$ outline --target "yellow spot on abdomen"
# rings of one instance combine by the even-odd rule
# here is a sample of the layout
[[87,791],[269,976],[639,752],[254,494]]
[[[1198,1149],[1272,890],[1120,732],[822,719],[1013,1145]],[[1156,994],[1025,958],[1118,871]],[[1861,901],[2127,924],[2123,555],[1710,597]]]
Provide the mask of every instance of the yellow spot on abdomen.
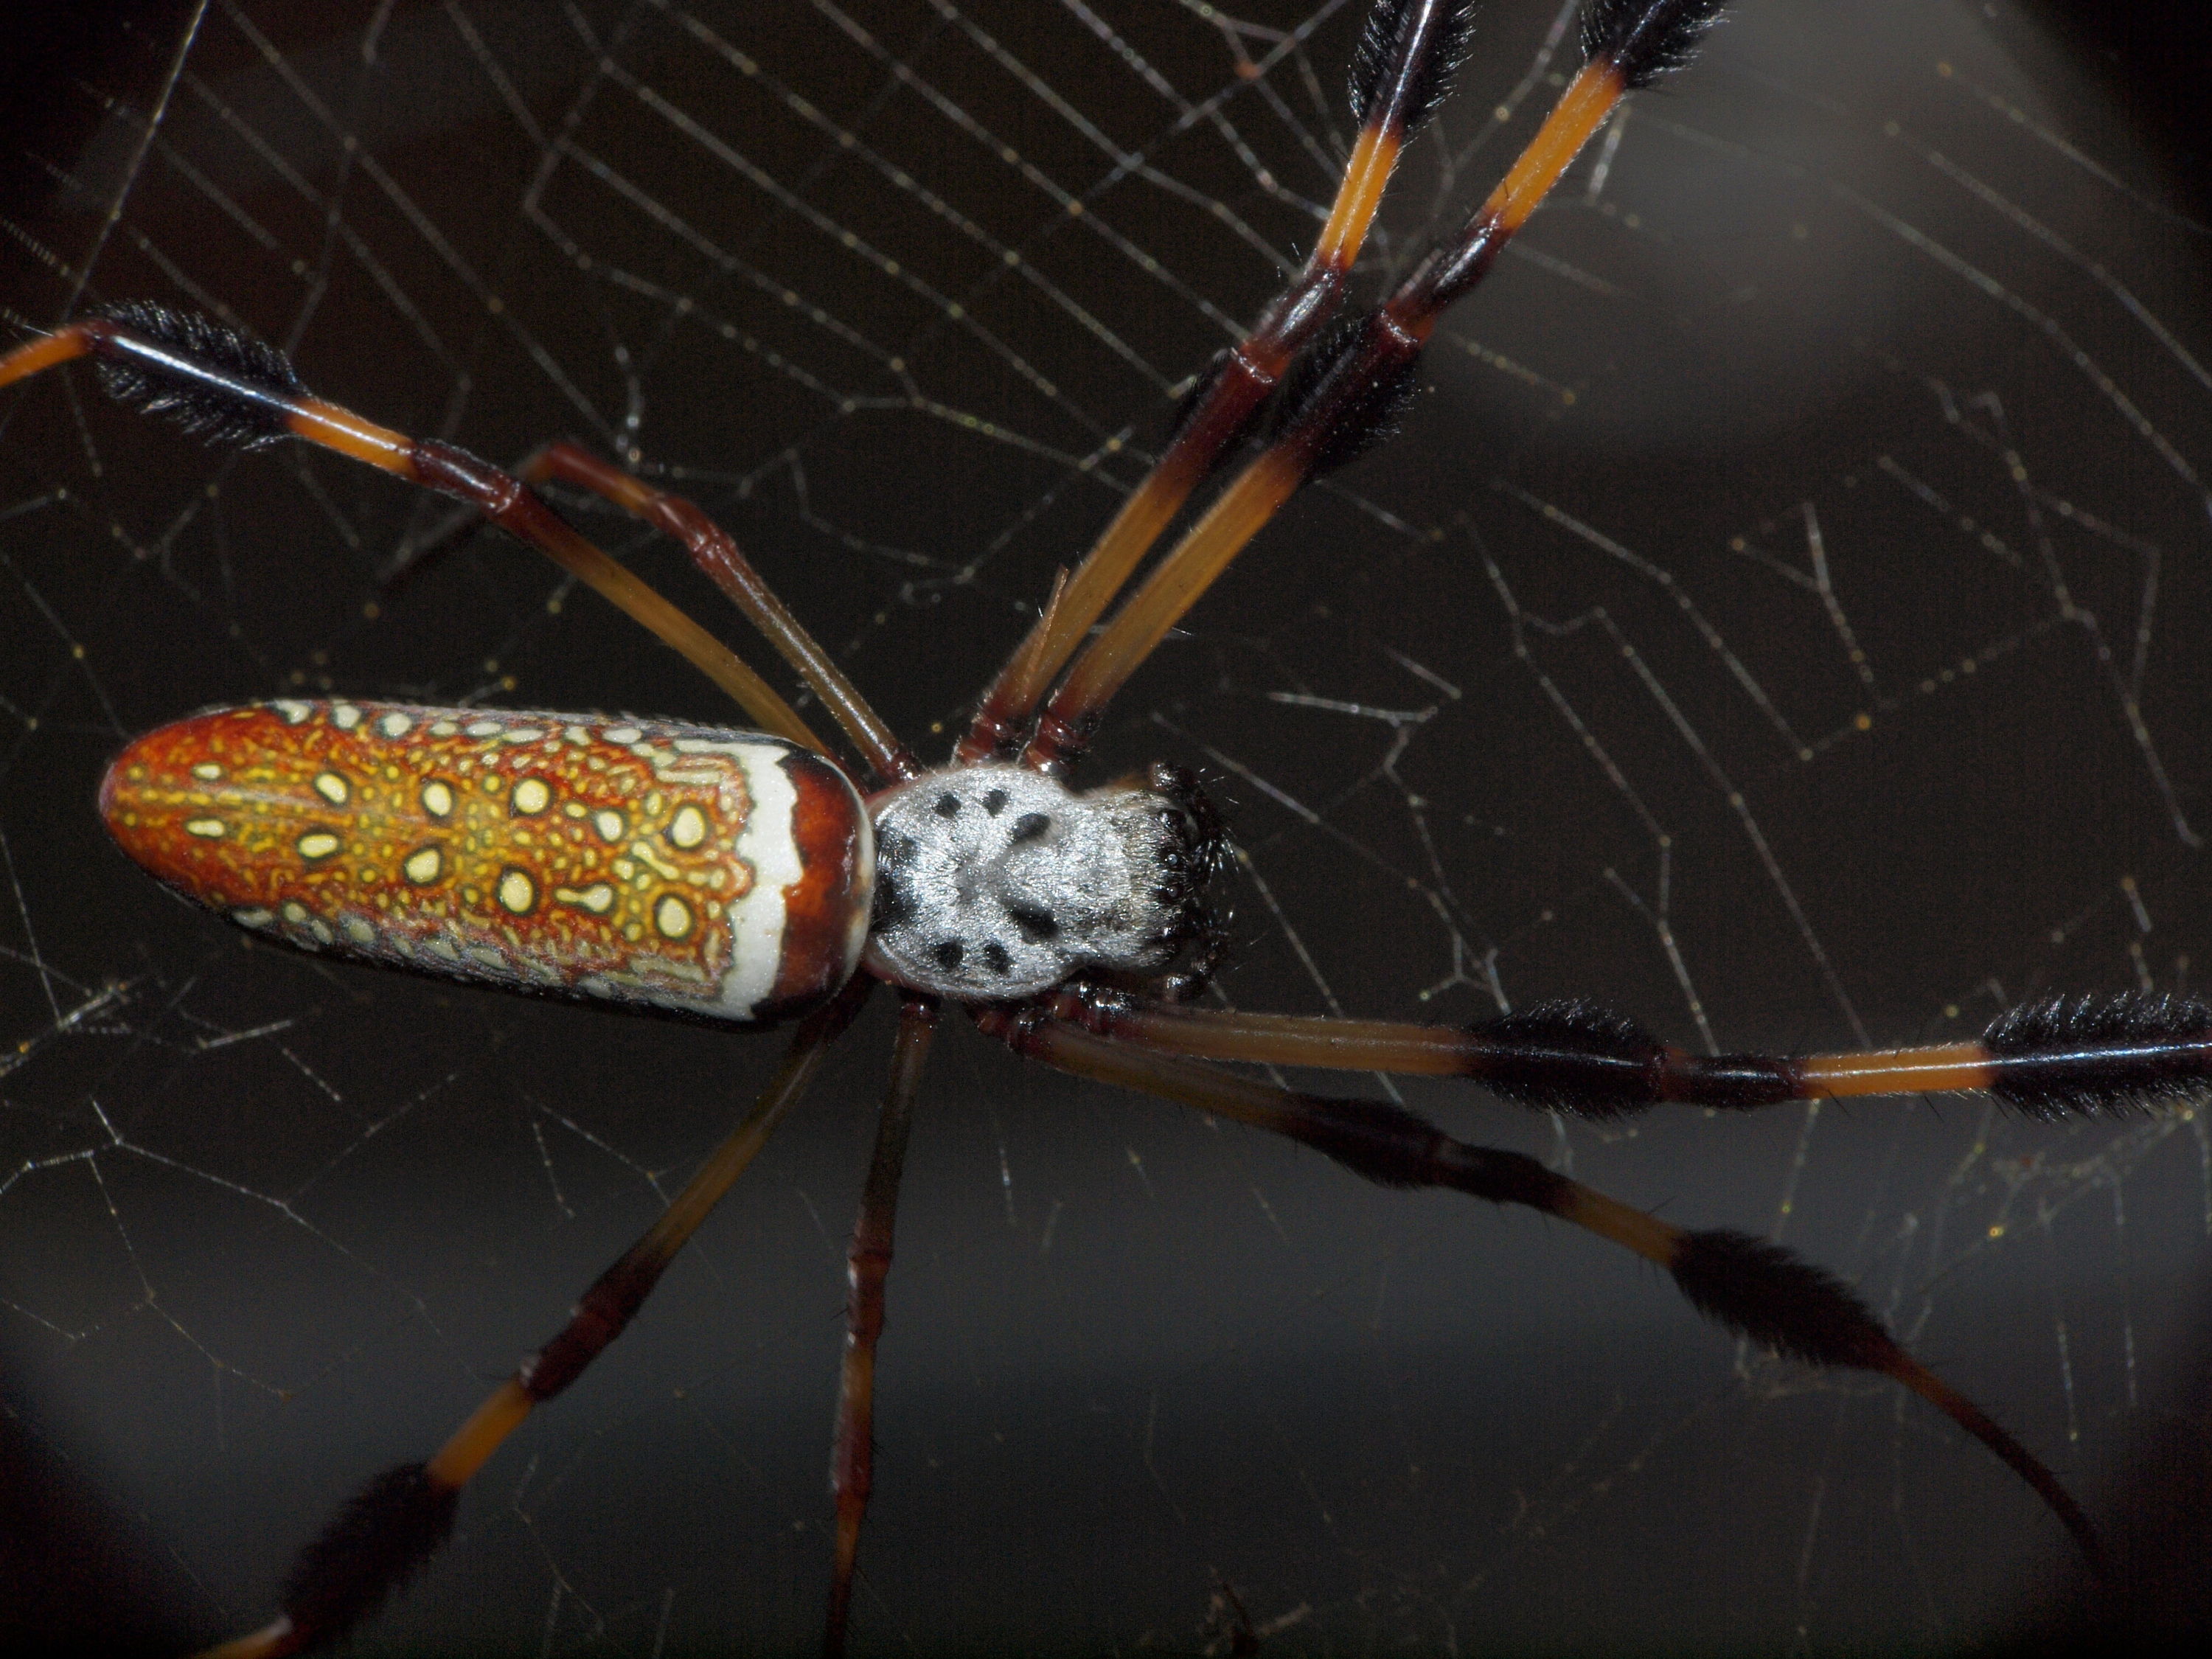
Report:
[[402,866],[404,874],[410,882],[417,885],[428,884],[437,879],[442,870],[443,860],[441,849],[434,846],[420,848],[407,857]]
[[544,780],[533,777],[525,779],[516,785],[511,798],[514,811],[520,814],[532,815],[543,812],[550,803],[551,794],[550,787]]
[[653,914],[654,926],[664,937],[672,940],[682,939],[689,934],[693,926],[692,912],[681,898],[665,895],[656,904]]
[[667,834],[669,841],[678,848],[688,851],[699,847],[707,838],[708,826],[705,816],[696,805],[687,804],[679,809],[671,823]]
[[581,908],[595,915],[605,915],[611,908],[616,897],[616,890],[606,883],[598,883],[581,890],[562,888],[556,890],[555,896],[558,901]]
[[334,805],[343,805],[349,798],[350,791],[349,784],[343,777],[333,772],[326,771],[317,775],[313,781],[313,787],[318,794]]
[[226,824],[222,819],[216,817],[197,817],[186,821],[184,826],[187,833],[197,837],[210,839],[220,839],[226,834]]
[[327,858],[337,852],[342,844],[337,835],[325,831],[313,831],[301,836],[296,843],[297,849],[301,857],[310,860],[317,860]]
[[510,866],[501,875],[496,891],[498,902],[509,912],[519,915],[526,914],[534,905],[536,899],[536,887],[530,876],[520,869]]
[[441,818],[450,816],[454,807],[454,797],[452,788],[443,781],[433,779],[423,785],[420,798],[424,810],[433,817]]
[[682,870],[658,855],[654,849],[646,842],[634,842],[630,849],[633,857],[649,870],[667,880],[672,881],[681,878]]

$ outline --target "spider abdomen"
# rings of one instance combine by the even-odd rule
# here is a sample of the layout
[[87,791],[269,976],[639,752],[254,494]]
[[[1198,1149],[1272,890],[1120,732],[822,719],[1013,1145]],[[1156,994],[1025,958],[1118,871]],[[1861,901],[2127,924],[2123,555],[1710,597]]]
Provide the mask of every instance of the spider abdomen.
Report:
[[257,932],[313,951],[526,992],[641,1006],[741,1024],[788,1018],[820,1002],[851,976],[863,946],[872,895],[872,830],[865,809],[842,774],[820,758],[774,737],[664,723],[337,701],[285,701],[210,711],[143,735],[112,763],[101,786],[102,816],[125,853],[176,891]]

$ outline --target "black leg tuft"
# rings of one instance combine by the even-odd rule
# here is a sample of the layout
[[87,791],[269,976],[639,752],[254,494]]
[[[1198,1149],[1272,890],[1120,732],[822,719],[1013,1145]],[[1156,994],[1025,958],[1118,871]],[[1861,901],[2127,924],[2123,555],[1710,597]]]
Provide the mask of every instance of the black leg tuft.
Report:
[[[1399,119],[1403,141],[1416,136],[1449,94],[1471,46],[1478,6],[1477,0],[1444,0],[1433,36],[1415,61],[1405,66],[1407,74]],[[1398,45],[1420,0],[1380,0],[1370,15],[1352,57],[1347,94],[1353,119],[1364,125],[1373,106],[1390,92],[1389,77],[1398,57]]]
[[1630,88],[1642,88],[1690,63],[1701,40],[1724,9],[1725,0],[1590,0],[1583,15],[1582,43],[1587,58],[1612,59]]
[[2111,995],[2047,998],[2013,1010],[1993,1023],[1984,1034],[1983,1043],[1999,1062],[1990,1091],[1998,1099],[2033,1116],[2049,1119],[2080,1114],[2117,1111],[2200,1097],[2208,1091],[2208,1072],[2212,1070],[2212,1006],[2194,998],[2139,992]]
[[[1314,437],[1308,477],[1309,482],[1343,467],[1394,435],[1406,408],[1419,390],[1416,356],[1382,364],[1375,378],[1359,384],[1354,365],[1367,345],[1371,317],[1346,318],[1335,324],[1294,362],[1269,412],[1267,434],[1271,442],[1285,435],[1310,416],[1326,416],[1327,423]],[[1346,385],[1355,387],[1348,395],[1331,395]]]
[[1480,1046],[1469,1069],[1472,1076],[1504,1097],[1518,1104],[1595,1118],[1613,1117],[1645,1109],[1662,1099],[1659,1078],[1665,1050],[1658,1040],[1631,1018],[1592,1002],[1577,1000],[1548,1001],[1468,1028]]
[[352,1498],[326,1529],[301,1552],[287,1582],[282,1605],[295,1628],[308,1638],[305,1645],[319,1646],[335,1640],[376,1610],[390,1595],[404,1587],[450,1536],[459,1500],[456,1490],[432,1482],[422,1463],[408,1463],[381,1473]]
[[289,434],[284,405],[308,395],[289,361],[276,349],[239,331],[224,327],[203,316],[143,301],[125,301],[94,313],[98,320],[114,325],[97,347],[95,367],[102,388],[117,400],[143,413],[167,416],[189,434],[201,436],[211,444],[234,444],[247,449],[264,447]]
[[1900,1350],[1852,1289],[1838,1277],[1768,1241],[1729,1229],[1685,1234],[1671,1268],[1680,1290],[1698,1311],[1725,1327],[1785,1356],[1812,1364],[1888,1370]]

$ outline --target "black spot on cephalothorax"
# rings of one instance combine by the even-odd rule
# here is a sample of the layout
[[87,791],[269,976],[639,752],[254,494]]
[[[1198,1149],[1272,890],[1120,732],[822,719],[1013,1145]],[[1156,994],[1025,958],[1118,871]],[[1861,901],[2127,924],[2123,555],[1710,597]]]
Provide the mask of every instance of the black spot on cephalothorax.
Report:
[[931,954],[940,969],[948,973],[957,971],[964,957],[964,947],[959,940],[947,939],[934,946]]
[[884,874],[879,864],[875,898],[872,909],[872,926],[878,932],[902,927],[913,919],[917,908],[912,892],[904,882]]
[[934,806],[935,813],[948,819],[957,817],[963,807],[957,795],[949,793],[939,797]]
[[911,837],[895,831],[887,830],[880,833],[878,842],[877,866],[879,881],[886,872],[897,870],[910,861],[915,850],[915,843]]
[[1010,955],[1004,946],[995,940],[986,943],[982,949],[982,955],[986,964],[994,975],[1003,975],[1009,972],[1012,965]]
[[1052,820],[1048,815],[1040,812],[1030,812],[1023,815],[1016,820],[1010,832],[1010,842],[1018,843],[1036,839],[1043,836],[1051,826]]
[[1005,790],[994,788],[983,796],[983,805],[988,814],[995,817],[1003,811],[1010,798]]
[[1030,942],[1042,944],[1057,938],[1060,931],[1060,925],[1053,915],[1042,909],[1024,906],[1015,906],[1007,908],[1006,915]]

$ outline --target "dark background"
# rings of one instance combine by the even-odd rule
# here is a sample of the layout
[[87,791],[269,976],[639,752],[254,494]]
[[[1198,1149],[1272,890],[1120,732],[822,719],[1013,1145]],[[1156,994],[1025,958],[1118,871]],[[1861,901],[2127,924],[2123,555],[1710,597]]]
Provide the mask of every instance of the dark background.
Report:
[[[2203,156],[2179,109],[2203,42],[2100,9],[1751,3],[1692,73],[1635,106],[1595,191],[1591,159],[1439,341],[1403,439],[1294,506],[1131,689],[1097,771],[1160,755],[1206,771],[1250,854],[1227,994],[1243,1006],[1458,1019],[1571,992],[1600,993],[1683,1042],[1797,1047],[1957,1036],[2039,988],[2191,984],[2205,956],[2206,565]],[[10,42],[0,303],[19,336],[92,301],[142,295],[222,312],[293,350],[311,385],[382,420],[511,459],[550,434],[640,453],[714,510],[905,733],[951,728],[1050,578],[1103,520],[1170,398],[1311,236],[1355,7],[1238,13],[1311,40],[1247,83],[1219,27],[1182,8],[884,5],[827,8],[213,7],[138,162],[189,9],[81,8]],[[640,1226],[772,1065],[776,1045],[335,969],[253,946],[155,892],[105,845],[88,805],[102,762],[128,734],[204,704],[297,689],[726,718],[710,688],[516,550],[486,538],[395,596],[374,574],[439,508],[324,456],[218,457],[103,406],[81,374],[0,402],[0,1328],[19,1646],[202,1641],[264,1617],[290,1552],[368,1471],[428,1449]],[[1959,1647],[2064,1638],[2070,1565],[2057,1528],[1990,1459],[1887,1389],[1740,1355],[1637,1264],[1530,1218],[1370,1189],[1293,1149],[1024,1068],[957,1029],[939,1046],[902,1211],[860,1636],[864,1647],[1196,1650],[1218,1575],[1280,1649]],[[1408,1102],[1687,1223],[1768,1230],[1852,1279],[1915,1346],[2048,1457],[2122,1541],[2140,1617],[2187,1619],[2201,1593],[2206,1164],[2201,1118],[2026,1127],[1968,1100],[1571,1133],[1410,1085]],[[622,1346],[486,1472],[455,1542],[368,1650],[621,1652],[805,1647],[817,1626],[842,1262],[888,1036],[878,1009]],[[1454,109],[1407,167],[1364,289],[1484,191],[1541,105],[1546,6],[1496,5]],[[669,550],[595,515],[589,527],[704,617],[724,613]]]

